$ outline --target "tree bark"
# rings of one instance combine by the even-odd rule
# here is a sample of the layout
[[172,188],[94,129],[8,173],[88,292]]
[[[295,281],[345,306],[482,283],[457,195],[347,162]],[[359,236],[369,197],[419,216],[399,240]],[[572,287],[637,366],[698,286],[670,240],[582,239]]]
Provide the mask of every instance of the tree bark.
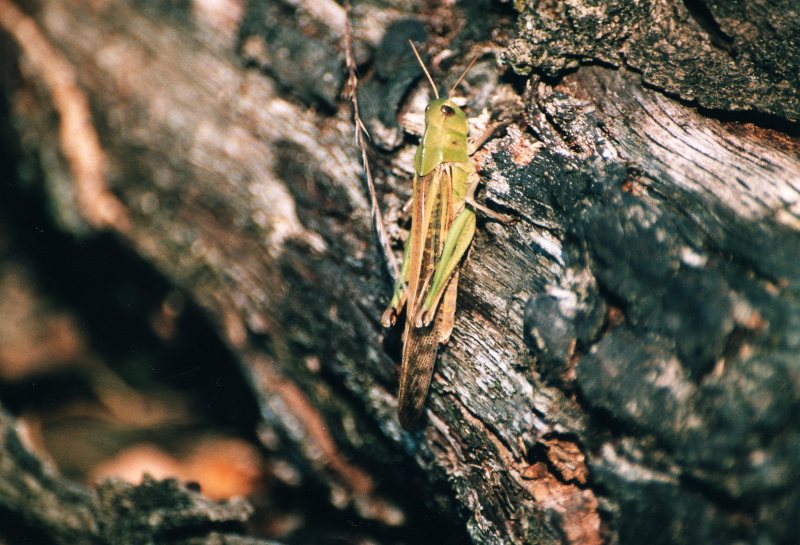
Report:
[[[485,182],[480,199],[519,220],[511,226],[483,220],[461,272],[455,331],[439,357],[424,420],[417,432],[405,433],[395,418],[399,333],[382,329],[378,320],[392,290],[376,247],[349,102],[339,99],[346,77],[342,47],[345,13],[340,4],[307,0],[169,4],[71,0],[23,6],[0,0],[4,55],[19,62],[4,65],[4,94],[25,155],[20,174],[39,172],[61,227],[81,237],[108,229],[198,302],[237,357],[259,403],[264,448],[291,453],[298,469],[363,518],[395,525],[416,502],[463,517],[471,541],[484,544],[793,543],[800,534],[800,419],[800,298],[800,167],[797,120],[800,116],[800,57],[792,37],[800,18],[788,1],[725,5],[659,0],[640,2],[516,2],[519,13],[503,2],[357,4],[353,14],[362,114],[372,137],[374,172],[390,236],[401,251],[415,142],[407,132],[426,101],[421,73],[405,44],[407,36],[428,44],[434,76],[443,87],[477,54],[480,58],[463,85],[469,115],[484,113],[507,123],[474,157]],[[2,492],[4,508],[24,512],[12,492]],[[489,121],[473,120],[473,135]]]

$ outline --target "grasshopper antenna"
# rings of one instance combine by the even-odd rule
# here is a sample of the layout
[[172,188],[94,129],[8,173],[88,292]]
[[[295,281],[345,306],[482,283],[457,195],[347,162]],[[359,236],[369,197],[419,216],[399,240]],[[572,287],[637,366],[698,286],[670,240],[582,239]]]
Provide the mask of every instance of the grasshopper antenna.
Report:
[[448,97],[452,95],[456,88],[461,82],[476,62],[478,60],[478,56],[476,55],[455,82],[450,88],[448,92]]
[[417,59],[432,87],[435,95],[436,99],[439,99],[439,95],[438,90],[421,57],[416,48],[411,40],[409,40],[409,44],[411,47]]

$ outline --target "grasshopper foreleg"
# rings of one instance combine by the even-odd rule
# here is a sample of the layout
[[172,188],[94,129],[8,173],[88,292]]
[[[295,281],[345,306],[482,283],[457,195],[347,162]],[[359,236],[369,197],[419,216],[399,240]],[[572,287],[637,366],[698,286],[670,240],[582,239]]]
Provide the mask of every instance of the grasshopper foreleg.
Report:
[[504,126],[504,124],[499,122],[491,122],[486,128],[482,134],[476,139],[470,141],[468,148],[468,155],[471,156],[475,154],[491,137],[499,127]]

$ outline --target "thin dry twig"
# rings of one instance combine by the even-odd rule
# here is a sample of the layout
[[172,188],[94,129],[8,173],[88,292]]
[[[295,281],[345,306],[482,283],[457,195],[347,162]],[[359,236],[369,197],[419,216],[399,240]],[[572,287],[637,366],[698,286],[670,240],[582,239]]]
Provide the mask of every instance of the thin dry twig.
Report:
[[352,45],[351,10],[350,2],[346,1],[344,5],[346,16],[345,21],[344,44],[346,64],[348,71],[348,78],[345,88],[345,96],[350,99],[352,103],[356,145],[360,148],[364,170],[371,201],[371,214],[373,226],[377,239],[379,250],[383,256],[389,274],[394,284],[398,283],[400,276],[399,267],[386,232],[381,211],[378,202],[373,178],[371,172],[367,150],[367,139],[369,135],[361,119],[357,94],[358,82],[356,65]]

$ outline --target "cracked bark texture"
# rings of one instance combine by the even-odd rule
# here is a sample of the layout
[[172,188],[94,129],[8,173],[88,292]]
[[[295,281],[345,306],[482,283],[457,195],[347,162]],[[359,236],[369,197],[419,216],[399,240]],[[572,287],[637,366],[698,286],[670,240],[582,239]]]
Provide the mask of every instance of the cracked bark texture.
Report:
[[[470,2],[431,4],[419,2],[357,3],[353,16],[364,120],[373,138],[375,172],[391,235],[401,248],[414,144],[411,114],[423,111],[427,90],[405,45],[407,37],[426,42],[437,81],[450,82],[473,54],[481,55],[464,86],[469,115],[488,113],[509,123],[474,157],[486,182],[480,198],[520,221],[511,225],[482,222],[461,276],[455,332],[439,357],[425,420],[417,433],[403,433],[395,417],[398,333],[381,329],[378,318],[391,292],[370,229],[369,208],[347,103],[338,98],[346,76],[341,48],[345,13],[336,2],[280,1],[169,3],[69,0],[22,5],[41,42],[56,51],[87,104],[100,145],[104,187],[80,182],[86,175],[65,142],[93,138],[62,132],[66,117],[45,55],[30,34],[9,29],[11,1],[2,0],[5,55],[3,91],[24,153],[19,172],[26,183],[43,183],[61,227],[82,237],[107,228],[200,304],[238,359],[261,409],[260,437],[266,449],[289,452],[298,472],[324,487],[334,504],[386,525],[396,524],[417,503],[447,519],[461,515],[471,541],[482,544],[795,543],[800,533],[800,419],[800,268],[800,188],[797,11],[791,2],[515,2]],[[29,507],[5,499],[4,507],[27,515]],[[21,493],[12,481],[5,498]]]
[[225,530],[227,526],[244,522],[252,514],[252,508],[242,499],[219,503],[207,499],[198,492],[174,480],[155,481],[147,478],[138,487],[112,479],[91,490],[61,478],[55,469],[34,456],[18,433],[14,419],[3,410],[0,414],[0,475],[0,505],[6,511],[15,513],[38,532],[29,540],[39,543],[66,543],[94,545],[100,543],[118,544],[165,543],[207,545],[278,545],[273,542],[247,538]]

